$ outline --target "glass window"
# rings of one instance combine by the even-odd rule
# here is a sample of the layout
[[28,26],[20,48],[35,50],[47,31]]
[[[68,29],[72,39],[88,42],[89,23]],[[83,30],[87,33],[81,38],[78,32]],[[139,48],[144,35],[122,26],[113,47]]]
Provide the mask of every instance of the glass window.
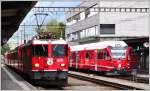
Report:
[[140,12],[141,10],[142,9],[137,9],[137,12]]
[[131,9],[128,8],[127,7],[126,12],[130,12]]
[[112,57],[115,59],[125,59],[126,55],[126,48],[118,48],[112,47],[111,49]]
[[90,9],[87,9],[85,12],[85,18],[87,18],[90,14]]
[[90,29],[89,27],[89,36],[94,36],[95,34],[95,27],[91,27]]
[[119,12],[121,10],[117,8],[116,7],[116,12]]
[[105,50],[104,53],[104,59],[106,60],[110,60],[110,57],[108,51]]
[[48,45],[34,45],[33,48],[34,52],[34,56],[43,57],[48,57]]
[[134,8],[130,10],[133,12],[135,12],[135,8]]
[[86,52],[86,59],[90,59],[90,53],[88,52]]
[[146,12],[146,9],[144,8],[143,7],[142,12]]
[[100,34],[115,34],[115,24],[100,24]]
[[110,10],[110,8],[106,8],[106,12],[109,12]]
[[95,35],[98,35],[98,26],[96,24],[95,29]]
[[98,48],[97,55],[98,59],[103,59],[103,54],[101,50],[99,49]]
[[67,49],[68,49],[66,45],[61,45],[55,44],[57,45],[53,45],[52,48],[52,56],[55,57],[63,57],[69,55],[67,53]]
[[131,51],[128,56],[128,61],[132,60],[131,59]]
[[111,8],[111,12],[115,12],[115,9],[113,8]]
[[121,12],[125,12],[125,8],[121,8]]
[[105,11],[104,8],[100,8],[100,11],[103,12]]

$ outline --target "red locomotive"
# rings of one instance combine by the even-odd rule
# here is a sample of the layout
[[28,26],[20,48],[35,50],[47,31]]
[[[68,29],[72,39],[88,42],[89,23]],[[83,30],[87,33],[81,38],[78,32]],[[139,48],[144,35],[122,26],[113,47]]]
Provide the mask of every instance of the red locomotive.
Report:
[[7,60],[5,62],[7,65],[13,68],[19,72],[19,73],[33,81],[44,84],[59,85],[65,85],[67,84],[68,62],[68,46],[66,42],[62,39],[43,39],[38,36],[38,40],[37,38],[35,38],[31,40],[27,43],[19,46],[14,50],[7,53],[5,56]]
[[133,52],[131,47],[128,47],[126,43],[122,41],[107,41],[103,42],[99,42],[97,43],[86,44],[74,46],[69,47],[71,48],[70,58],[69,65],[70,69],[71,68],[77,69],[90,70],[102,73],[110,72],[111,73],[129,73],[131,72],[133,68],[137,67],[138,63],[136,54],[134,53]]

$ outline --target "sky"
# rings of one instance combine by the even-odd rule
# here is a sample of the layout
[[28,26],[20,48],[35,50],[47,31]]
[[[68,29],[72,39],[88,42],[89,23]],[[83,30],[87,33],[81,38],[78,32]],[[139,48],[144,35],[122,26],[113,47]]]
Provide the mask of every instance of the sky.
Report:
[[[35,34],[36,36],[36,31],[35,33],[34,28],[38,27],[36,26],[20,26],[16,32],[14,34],[9,40],[8,43],[14,46],[17,46],[18,45],[18,41],[19,41],[19,45],[22,44],[23,42],[24,36],[23,38],[24,32],[24,28],[25,30],[26,38],[27,40],[31,39]],[[74,3],[73,0],[72,1],[72,2],[56,2],[52,1],[54,2],[46,1],[38,1],[35,6],[36,7],[74,7],[80,4],[81,2],[78,0],[76,1],[74,0]],[[43,15],[38,16],[38,23],[41,24],[41,21],[42,23],[44,17],[45,17],[44,26],[45,25],[52,19],[56,18],[57,20],[65,23],[66,19],[65,20],[65,15],[64,13],[66,12],[49,12],[47,16]],[[34,9],[31,9],[30,12],[29,12],[21,23],[20,25],[37,25],[37,23],[36,16],[34,14],[36,13],[32,10]],[[21,44],[21,39],[22,39],[22,43]]]

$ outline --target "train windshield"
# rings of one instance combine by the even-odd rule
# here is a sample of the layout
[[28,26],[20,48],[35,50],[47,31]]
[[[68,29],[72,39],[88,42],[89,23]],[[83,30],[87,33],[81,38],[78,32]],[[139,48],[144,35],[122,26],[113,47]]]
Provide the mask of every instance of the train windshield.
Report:
[[33,46],[34,52],[34,56],[43,57],[48,57],[48,45],[35,45]]
[[111,48],[112,57],[115,59],[125,59],[126,55],[126,49],[124,48]]
[[55,57],[62,57],[67,56],[67,50],[68,52],[67,47],[66,45],[61,45],[55,44],[57,45],[53,45],[52,50],[52,56]]

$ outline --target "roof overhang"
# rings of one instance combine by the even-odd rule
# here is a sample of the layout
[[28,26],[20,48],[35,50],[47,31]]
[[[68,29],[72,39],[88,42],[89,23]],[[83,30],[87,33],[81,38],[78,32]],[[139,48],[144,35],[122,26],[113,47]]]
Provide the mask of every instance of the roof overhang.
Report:
[[9,39],[17,30],[18,29],[20,24],[23,20],[27,14],[32,8],[36,3],[36,1],[2,1],[1,4],[1,26],[2,24],[1,30],[2,28],[1,33],[1,45],[5,44]]

